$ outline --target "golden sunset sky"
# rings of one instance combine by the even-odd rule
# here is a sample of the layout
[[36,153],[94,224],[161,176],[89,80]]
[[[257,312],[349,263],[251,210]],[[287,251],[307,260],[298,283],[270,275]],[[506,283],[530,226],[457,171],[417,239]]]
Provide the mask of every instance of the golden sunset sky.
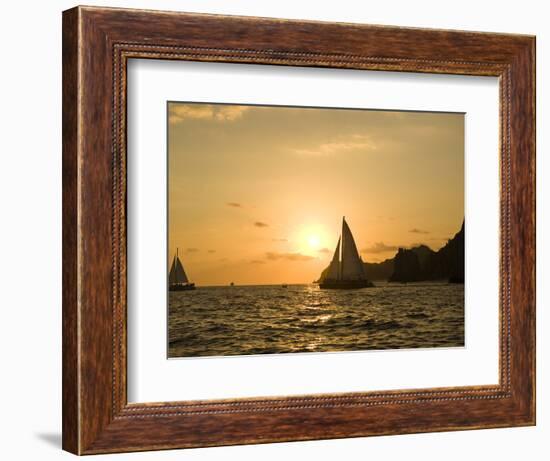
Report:
[[340,232],[342,216],[346,217],[364,261],[374,262],[393,257],[399,246],[409,247],[423,242],[436,251],[459,230],[464,216],[464,114],[388,111],[176,103],[168,103],[168,159],[169,261],[179,246],[179,254],[190,280],[198,285],[309,283],[316,279],[331,260]]

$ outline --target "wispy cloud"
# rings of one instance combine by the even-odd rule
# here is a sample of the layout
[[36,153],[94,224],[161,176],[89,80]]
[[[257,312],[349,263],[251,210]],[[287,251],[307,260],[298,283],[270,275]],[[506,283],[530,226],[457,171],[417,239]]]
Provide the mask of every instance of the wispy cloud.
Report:
[[254,226],[256,227],[263,228],[268,227],[270,226],[266,223],[260,221],[256,221],[255,223],[254,221]]
[[313,256],[306,255],[299,253],[288,253],[266,252],[266,259],[272,261],[280,260],[297,261],[309,261],[315,259]]
[[330,253],[330,250],[329,249],[325,247],[326,248],[322,248],[318,250],[318,252],[323,253]]
[[234,121],[242,117],[243,115],[249,108],[248,106],[234,105],[191,104],[182,104],[172,103],[169,107],[169,124],[174,125],[189,119],[196,119],[220,121],[221,122]]
[[277,242],[286,242],[289,240],[285,238],[273,238],[272,241]]
[[376,150],[376,145],[373,141],[370,136],[357,134],[345,137],[319,144],[311,148],[307,148],[293,149],[293,152],[300,155],[313,156],[327,156],[339,153],[347,152],[362,149]]
[[199,249],[194,247],[190,247],[185,249],[185,253],[194,253],[199,252]]
[[208,252],[209,253],[211,254],[216,253],[216,250],[212,249],[209,249]]
[[242,204],[237,202],[227,202],[226,205],[230,207],[237,208],[242,208]]
[[372,245],[372,246],[364,248],[360,251],[363,253],[375,254],[388,252],[393,251],[397,251],[399,247],[394,245],[388,245],[382,242],[377,242]]
[[414,228],[409,230],[409,233],[422,234],[427,234],[431,233],[429,231],[416,228]]
[[250,262],[253,264],[265,264],[265,261],[261,260],[251,260]]

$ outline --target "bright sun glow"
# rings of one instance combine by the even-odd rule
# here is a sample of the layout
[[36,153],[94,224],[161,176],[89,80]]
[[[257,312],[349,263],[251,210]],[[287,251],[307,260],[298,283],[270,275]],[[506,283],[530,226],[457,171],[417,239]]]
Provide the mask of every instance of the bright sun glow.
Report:
[[320,239],[318,235],[310,235],[308,238],[308,245],[312,248],[318,248],[320,244]]
[[319,224],[305,224],[301,226],[297,226],[295,233],[291,233],[289,237],[289,241],[295,243],[292,245],[293,251],[316,258],[325,258],[326,254],[325,248],[327,248],[331,239],[325,227]]

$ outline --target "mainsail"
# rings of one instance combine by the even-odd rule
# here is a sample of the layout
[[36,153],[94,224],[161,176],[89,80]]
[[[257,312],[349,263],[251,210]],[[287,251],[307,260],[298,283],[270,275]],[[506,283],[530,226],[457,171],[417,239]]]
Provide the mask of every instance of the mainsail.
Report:
[[353,236],[349,227],[344,218],[343,220],[342,227],[342,250],[341,273],[342,280],[361,280],[366,279],[364,272],[364,265],[358,253],[356,245]]
[[189,283],[187,276],[177,253],[174,257],[170,271],[169,276],[169,284],[185,284]]
[[367,281],[364,269],[363,263],[359,255],[353,236],[349,227],[344,218],[342,224],[342,232],[337,245],[334,255],[330,264],[323,277],[323,281]]

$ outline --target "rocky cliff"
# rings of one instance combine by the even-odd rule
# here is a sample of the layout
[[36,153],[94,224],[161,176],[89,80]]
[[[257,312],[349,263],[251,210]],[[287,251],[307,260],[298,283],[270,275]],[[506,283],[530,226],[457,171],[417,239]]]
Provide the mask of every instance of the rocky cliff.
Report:
[[364,262],[364,269],[366,277],[370,280],[388,280],[394,271],[394,258],[391,258],[379,263],[372,263]]
[[465,227],[463,222],[461,229],[446,245],[436,252],[423,245],[409,249],[400,248],[394,259],[394,270],[388,281],[394,282],[407,282],[433,280],[447,280],[454,283],[464,283],[464,258],[465,254],[464,245],[464,237]]

